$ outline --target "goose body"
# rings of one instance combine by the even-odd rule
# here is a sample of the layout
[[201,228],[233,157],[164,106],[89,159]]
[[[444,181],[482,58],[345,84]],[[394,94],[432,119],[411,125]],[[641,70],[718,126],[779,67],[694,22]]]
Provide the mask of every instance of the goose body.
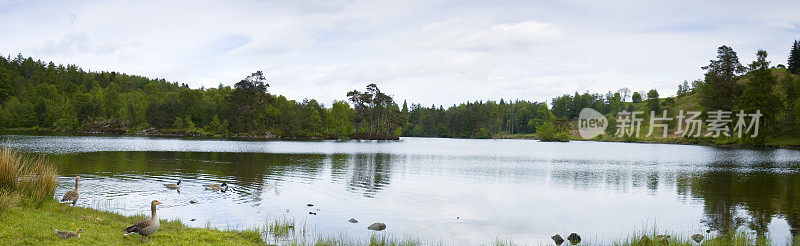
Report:
[[162,203],[154,199],[151,203],[151,218],[141,220],[128,227],[124,229],[125,233],[124,235],[135,234],[142,236],[142,241],[147,241],[149,236],[156,232],[160,226],[160,222],[157,217],[156,210],[156,206]]
[[72,209],[73,211],[79,197],[78,184],[80,177],[81,176],[77,176],[75,180],[75,188],[66,192],[60,201],[61,204],[62,202],[62,211],[65,211],[65,205],[69,203],[72,203]]
[[181,184],[181,180],[178,180],[177,184],[164,184],[165,187],[169,189],[179,189]]
[[221,185],[211,184],[204,185],[205,189],[212,190],[216,190],[214,191],[221,190],[227,190],[228,186],[227,183],[222,183]]
[[55,234],[61,238],[63,239],[76,238],[80,238],[80,234],[84,231],[80,228],[79,228],[75,231],[61,231],[57,229],[55,229]]

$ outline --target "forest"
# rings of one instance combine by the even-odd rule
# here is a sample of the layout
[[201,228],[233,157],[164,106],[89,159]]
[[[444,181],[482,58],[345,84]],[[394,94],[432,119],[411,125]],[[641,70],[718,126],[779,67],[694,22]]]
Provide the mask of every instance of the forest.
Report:
[[705,77],[692,82],[684,81],[677,86],[676,96],[661,98],[657,90],[632,92],[628,87],[602,94],[590,92],[567,94],[553,98],[550,103],[521,100],[475,101],[447,107],[433,105],[429,107],[407,102],[398,105],[390,94],[380,90],[376,84],[367,85],[364,91],[352,90],[328,107],[313,99],[294,100],[270,93],[266,75],[259,71],[246,76],[231,87],[221,84],[215,88],[190,88],[185,84],[115,72],[86,71],[75,65],[58,65],[19,55],[14,58],[0,56],[0,129],[20,129],[83,133],[106,133],[185,136],[211,136],[289,139],[396,139],[401,136],[467,138],[492,138],[530,134],[547,141],[567,141],[581,108],[594,108],[611,119],[606,135],[613,135],[616,114],[622,111],[666,111],[673,117],[678,110],[696,110],[706,112],[712,110],[761,110],[765,116],[760,125],[765,132],[755,139],[734,140],[742,143],[761,145],[784,136],[796,136],[800,131],[800,76],[800,40],[792,42],[787,65],[771,66],[765,51],[758,50],[755,61],[742,66],[733,48],[724,45],[718,48],[717,57],[704,66]]
[[260,70],[247,76],[232,87],[223,85],[213,88],[192,89],[184,84],[114,72],[99,72],[85,71],[74,65],[60,65],[38,61],[18,55],[15,59],[0,57],[0,128],[9,129],[19,128],[84,133],[121,133],[155,135],[248,137],[294,139],[336,139],[356,137],[371,139],[396,139],[399,135],[398,109],[392,98],[380,92],[376,85],[371,84],[366,92],[359,93],[355,109],[347,101],[334,101],[330,107],[311,99],[297,101],[269,93],[265,75]]

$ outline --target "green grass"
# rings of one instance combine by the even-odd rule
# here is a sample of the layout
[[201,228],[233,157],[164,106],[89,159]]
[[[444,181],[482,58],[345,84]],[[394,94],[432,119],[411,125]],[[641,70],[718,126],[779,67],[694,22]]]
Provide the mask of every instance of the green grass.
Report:
[[[159,231],[150,237],[150,242],[142,243],[138,235],[123,236],[122,229],[145,216],[125,216],[114,213],[95,210],[90,208],[76,207],[75,212],[62,212],[59,203],[52,201],[37,207],[18,206],[3,211],[0,215],[0,237],[6,245],[188,245],[255,245],[264,244],[263,238],[281,239],[276,241],[266,240],[271,245],[350,245],[397,246],[431,245],[418,238],[408,237],[396,237],[386,234],[374,233],[367,239],[350,237],[344,234],[338,237],[309,235],[304,225],[298,225],[293,219],[277,219],[265,224],[263,228],[239,231],[189,227],[176,220],[170,221],[163,220]],[[696,245],[688,235],[658,232],[654,230],[646,230],[642,232],[633,233],[623,239],[613,242],[612,245],[625,246]],[[741,231],[732,233],[733,237],[720,237],[710,234],[703,234],[705,239],[700,245],[708,246],[727,245],[759,246],[772,244],[768,238],[757,238],[753,235]],[[75,230],[81,227],[85,232],[77,239],[60,239],[53,232],[53,228],[61,230]],[[493,242],[487,238],[487,245],[520,245],[509,239],[496,238]],[[587,239],[579,245],[599,245]],[[660,241],[658,235],[670,235],[665,239]],[[800,239],[794,239],[794,243],[800,243]]]
[[[145,218],[144,215],[129,217],[110,212],[99,211],[90,208],[76,207],[74,212],[61,212],[61,205],[54,201],[44,203],[37,207],[28,207],[23,205],[13,208],[7,209],[0,214],[0,235],[4,244],[17,245],[134,245],[143,244],[140,236],[136,235],[123,236],[122,230],[138,220]],[[156,245],[221,245],[255,245],[262,244],[261,233],[257,230],[231,231],[189,227],[178,221],[162,221],[160,228],[155,234],[151,235],[149,244]],[[54,229],[75,231],[78,228],[83,228],[82,238],[60,239],[55,235]]]
[[668,245],[683,246],[693,246],[697,245],[704,246],[730,246],[734,245],[739,246],[763,246],[772,245],[770,240],[767,238],[758,238],[741,231],[733,233],[731,237],[721,236],[715,237],[709,234],[700,234],[704,236],[704,240],[699,244],[695,243],[690,236],[685,236],[670,234],[660,234],[653,230],[651,231],[631,234],[625,239],[615,242],[614,245],[621,246],[664,246]]

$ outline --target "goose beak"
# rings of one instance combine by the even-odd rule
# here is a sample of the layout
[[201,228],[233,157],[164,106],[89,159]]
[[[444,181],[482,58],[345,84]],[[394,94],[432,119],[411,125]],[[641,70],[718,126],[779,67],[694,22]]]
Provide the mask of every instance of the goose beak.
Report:
[[159,204],[163,204],[160,202],[156,203]]

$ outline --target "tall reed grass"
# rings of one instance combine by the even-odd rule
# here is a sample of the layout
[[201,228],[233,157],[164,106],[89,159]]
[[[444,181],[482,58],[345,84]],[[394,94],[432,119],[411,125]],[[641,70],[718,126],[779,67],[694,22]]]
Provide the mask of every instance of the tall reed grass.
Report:
[[4,198],[0,198],[0,208],[13,206],[20,201],[39,204],[52,199],[57,185],[57,180],[58,172],[54,165],[41,156],[26,155],[13,150],[7,146],[0,147],[0,193],[4,194]]

